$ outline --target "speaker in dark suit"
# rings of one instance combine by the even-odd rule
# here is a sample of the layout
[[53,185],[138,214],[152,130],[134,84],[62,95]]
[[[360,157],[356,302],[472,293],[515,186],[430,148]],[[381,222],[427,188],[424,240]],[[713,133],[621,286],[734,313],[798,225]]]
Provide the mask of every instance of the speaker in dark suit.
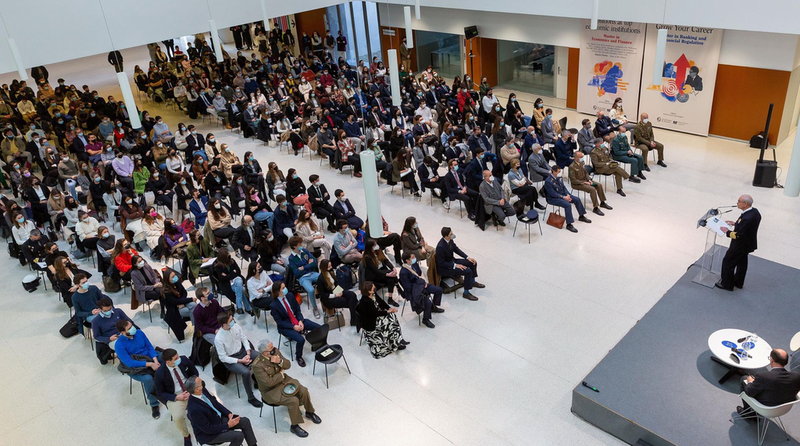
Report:
[[748,195],[742,195],[737,202],[737,207],[743,211],[737,222],[727,222],[734,225],[733,230],[726,230],[726,236],[731,239],[730,246],[723,259],[721,270],[721,279],[715,286],[733,292],[734,287],[742,288],[747,270],[749,253],[754,252],[757,248],[757,234],[761,219],[761,215],[757,209],[752,207],[753,201],[752,197]]
[[[785,350],[774,348],[770,354],[770,362],[771,370],[760,372],[753,376],[745,377],[741,382],[741,390],[765,406],[777,406],[795,400],[800,389],[800,374],[788,371],[784,368],[788,362],[788,356]],[[749,409],[749,405],[743,401],[743,406],[737,408],[737,412],[741,415]]]

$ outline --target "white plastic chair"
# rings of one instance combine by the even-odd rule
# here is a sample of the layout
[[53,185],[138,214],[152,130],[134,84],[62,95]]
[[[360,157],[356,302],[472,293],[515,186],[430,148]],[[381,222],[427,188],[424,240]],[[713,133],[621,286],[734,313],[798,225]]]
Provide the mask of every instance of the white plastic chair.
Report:
[[788,413],[794,404],[800,403],[800,395],[799,393],[796,400],[777,406],[765,406],[742,391],[740,398],[751,407],[739,417],[743,419],[756,418],[757,423],[758,445],[761,446],[764,442],[770,421],[777,423],[784,432],[788,440],[790,439],[780,418]]

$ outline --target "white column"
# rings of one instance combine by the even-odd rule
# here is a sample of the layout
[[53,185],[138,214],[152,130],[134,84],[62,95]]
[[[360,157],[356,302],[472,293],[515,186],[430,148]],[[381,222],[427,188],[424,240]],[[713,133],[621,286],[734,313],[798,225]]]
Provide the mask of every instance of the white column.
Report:
[[223,53],[221,43],[221,39],[219,35],[214,18],[209,21],[210,36],[213,42],[214,50],[216,58],[218,63],[223,63]]
[[264,28],[268,35],[270,29],[269,24],[269,20],[270,18],[267,11],[266,0],[261,0],[262,17],[264,25]]
[[421,18],[421,9],[420,0],[415,0],[415,16],[416,20],[420,20]]
[[[786,176],[786,180],[784,188],[784,195],[791,197],[796,197],[800,196],[800,128],[797,128],[789,167]],[[800,120],[798,124],[800,127]]]
[[380,201],[378,191],[378,186],[377,173],[374,154],[371,150],[363,149],[360,154],[360,158],[362,170],[362,177],[369,224],[367,230],[370,237],[375,238],[383,237],[383,233],[382,216],[380,206]]
[[139,114],[130,85],[130,83],[126,73],[120,72],[121,73],[116,73],[124,101],[127,108],[131,123],[131,128],[137,129],[141,127],[141,122],[139,118]]
[[398,64],[398,52],[394,49],[389,49],[387,52],[388,61],[390,77],[390,83],[393,106],[399,107],[402,101],[400,91],[399,71]]
[[[406,34],[407,43],[406,45],[408,49],[412,49],[414,45],[413,38],[413,31],[411,19],[411,10],[410,6],[404,6],[404,14]],[[410,66],[405,68],[410,69]]]
[[668,29],[659,29],[657,34],[656,50],[653,71],[653,85],[661,85],[663,76],[663,67],[665,59],[665,55],[668,33]]
[[28,80],[28,76],[24,66],[17,46],[14,38],[8,37],[8,44],[10,49],[18,71],[21,81],[25,81]]

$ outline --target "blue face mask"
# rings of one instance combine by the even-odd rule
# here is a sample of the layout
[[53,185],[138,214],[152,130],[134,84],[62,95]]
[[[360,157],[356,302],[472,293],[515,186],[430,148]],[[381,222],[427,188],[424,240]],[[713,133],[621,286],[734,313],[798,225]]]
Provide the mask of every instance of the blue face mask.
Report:
[[101,311],[100,314],[102,317],[109,318],[113,314],[113,310],[109,310],[107,311]]
[[547,116],[548,119],[552,119],[552,115],[550,114],[548,115]]
[[84,290],[88,290],[89,286],[88,282],[86,282],[82,284],[81,287]]
[[479,160],[483,160],[485,156],[486,155],[479,155]]
[[293,179],[298,179],[298,175],[297,174],[293,174]]
[[413,265],[417,263],[417,259],[416,258],[412,258],[411,260],[411,264]]
[[128,333],[130,336],[134,336],[137,332],[138,331],[136,327],[134,326],[130,326],[132,327],[128,330]]
[[172,283],[177,283],[179,279],[177,276],[174,276],[172,279]]
[[460,166],[455,165],[457,166],[454,166],[454,171],[458,171],[459,167]]
[[233,328],[235,325],[235,320],[232,319],[228,324],[229,326],[229,328]]
[[285,296],[287,295],[288,291],[288,289],[287,288],[283,288],[281,291],[282,295]]
[[175,367],[179,366],[181,362],[181,358],[179,357],[174,363]]
[[254,161],[256,159],[252,156],[250,156],[249,159],[250,161]]

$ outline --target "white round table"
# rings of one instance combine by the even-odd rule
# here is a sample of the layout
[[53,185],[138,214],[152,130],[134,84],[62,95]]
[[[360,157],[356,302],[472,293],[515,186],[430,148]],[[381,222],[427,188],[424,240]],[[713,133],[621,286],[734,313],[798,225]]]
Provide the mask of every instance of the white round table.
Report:
[[[772,349],[768,342],[761,338],[759,338],[745,355],[738,340],[747,337],[753,333],[744,330],[736,329],[722,329],[716,331],[709,336],[708,341],[708,346],[713,355],[711,359],[729,369],[729,372],[720,379],[718,383],[722,384],[735,374],[744,374],[743,370],[753,370],[766,367],[769,363],[769,356]],[[738,364],[731,356],[734,352],[732,348],[738,349],[736,353],[739,358]]]

